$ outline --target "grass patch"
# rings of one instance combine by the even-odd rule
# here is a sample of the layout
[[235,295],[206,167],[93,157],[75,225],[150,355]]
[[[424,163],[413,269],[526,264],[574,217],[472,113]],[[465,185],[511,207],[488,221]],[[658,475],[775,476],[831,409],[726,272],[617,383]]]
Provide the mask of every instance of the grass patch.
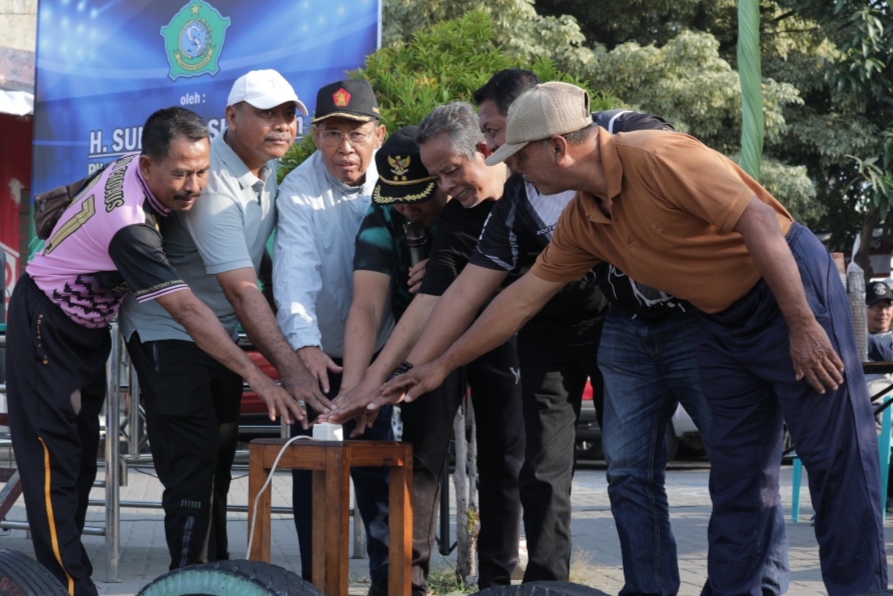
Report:
[[576,549],[572,555],[570,565],[569,580],[570,582],[598,588],[609,593],[615,593],[619,591],[623,585],[623,582],[610,575],[603,566],[592,563],[592,555],[581,549]]
[[476,585],[466,585],[458,579],[454,570],[448,567],[442,568],[432,569],[429,574],[427,582],[428,590],[430,595],[461,594],[470,594],[478,591]]

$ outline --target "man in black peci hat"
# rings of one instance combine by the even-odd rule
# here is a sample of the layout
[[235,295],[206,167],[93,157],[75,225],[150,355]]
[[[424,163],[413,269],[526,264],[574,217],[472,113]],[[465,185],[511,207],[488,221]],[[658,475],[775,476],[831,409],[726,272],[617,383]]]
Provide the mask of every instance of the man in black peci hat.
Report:
[[[379,109],[371,86],[364,80],[341,80],[322,87],[318,92],[312,133],[318,150],[283,180],[276,203],[279,215],[274,253],[273,278],[278,322],[286,339],[330,399],[339,393],[344,352],[344,333],[352,292],[354,242],[362,220],[371,203],[372,192],[378,177],[373,157],[383,140],[386,129],[379,122]],[[373,594],[384,593],[388,573],[388,487],[386,471],[382,468],[354,468],[351,473],[356,489],[358,509],[366,526]],[[303,577],[309,580],[311,569],[311,471],[294,471],[294,510],[301,551]],[[393,440],[388,410],[365,437],[372,440]],[[374,349],[381,348],[393,324],[389,311],[377,337],[373,339]],[[294,425],[293,433],[308,434],[308,430]],[[311,419],[321,413],[307,405]]]
[[353,277],[354,291],[345,333],[344,372],[339,396],[360,385],[375,353],[375,341],[387,319],[386,313],[390,311],[395,320],[399,320],[409,306],[419,286],[441,212],[449,197],[439,189],[421,162],[414,137],[418,127],[410,126],[393,133],[375,157],[379,178],[373,190],[373,203],[368,210],[357,235]]

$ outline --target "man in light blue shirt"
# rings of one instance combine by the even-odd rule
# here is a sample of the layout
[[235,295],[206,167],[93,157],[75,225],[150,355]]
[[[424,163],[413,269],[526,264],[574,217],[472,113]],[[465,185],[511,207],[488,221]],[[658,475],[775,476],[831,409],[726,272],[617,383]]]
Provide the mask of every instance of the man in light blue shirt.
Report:
[[[277,200],[280,215],[274,251],[274,293],[278,309],[277,318],[284,335],[330,399],[351,387],[341,387],[345,326],[351,302],[355,240],[362,221],[371,204],[371,196],[378,176],[373,157],[383,140],[385,129],[379,122],[379,109],[370,84],[363,80],[343,80],[322,87],[318,93],[313,129],[317,151],[283,180]],[[386,593],[388,537],[387,519],[388,489],[386,471],[381,468],[355,468],[350,471],[356,488],[358,507],[366,526],[373,596]],[[296,470],[293,474],[295,521],[300,543],[303,577],[309,580],[311,568],[311,472]],[[392,440],[390,428],[391,410],[382,412],[371,432],[366,432],[363,439]],[[390,310],[376,340],[375,351],[381,348],[393,326],[392,316]],[[345,371],[346,384],[352,378],[359,381],[365,371]]]

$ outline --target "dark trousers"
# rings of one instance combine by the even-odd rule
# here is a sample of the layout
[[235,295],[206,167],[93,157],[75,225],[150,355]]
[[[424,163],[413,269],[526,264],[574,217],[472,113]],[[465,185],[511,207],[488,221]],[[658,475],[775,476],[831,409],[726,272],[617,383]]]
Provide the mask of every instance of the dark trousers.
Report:
[[96,476],[99,435],[99,415],[106,393],[105,367],[111,345],[108,329],[88,329],[73,322],[25,274],[20,279],[11,298],[8,315],[6,360],[8,403],[13,446],[18,466],[36,558],[73,596],[94,596],[98,592],[91,579],[92,565],[81,542],[90,491]]
[[482,590],[494,585],[507,585],[517,564],[521,512],[518,479],[524,455],[524,432],[520,401],[517,352],[514,338],[502,346],[484,355],[448,377],[440,388],[401,406],[404,427],[403,440],[413,445],[413,559],[412,580],[414,593],[424,593],[435,536],[436,508],[440,498],[449,498],[440,494],[442,475],[453,428],[453,421],[465,395],[464,374],[470,387],[475,415],[480,483],[480,531],[478,539],[479,586]]
[[[366,529],[370,574],[372,581],[380,581],[388,579],[389,519],[389,489],[388,472],[386,468],[351,468],[350,472],[354,485],[357,506]],[[302,577],[307,581],[311,581],[312,561],[312,472],[308,470],[293,470],[293,503],[294,519],[299,541]],[[359,436],[357,440],[394,441],[391,423],[393,406],[382,407],[372,427]],[[329,372],[330,397],[336,396],[340,390],[342,375]],[[312,434],[312,430],[305,430],[296,422],[291,429],[292,436]],[[345,440],[355,427],[355,421],[343,425]],[[308,406],[308,413],[314,418],[317,414]],[[332,358],[338,366],[342,364],[342,359]]]
[[712,412],[710,491],[714,506],[709,528],[708,580],[703,595],[761,594],[760,580],[777,529],[776,510],[779,506],[778,476],[782,447],[782,418],[786,423],[809,476],[809,488],[816,512],[815,527],[824,582],[830,596],[858,594],[887,587],[887,566],[882,525],[877,435],[852,327],[849,302],[830,255],[810,231],[795,223],[786,238],[799,268],[808,303],[846,366],[843,385],[820,396],[804,380],[796,381],[789,352],[789,329],[768,286],[763,280],[727,310],[705,317],[698,353],[703,390]]
[[146,412],[148,437],[156,471],[164,488],[162,502],[165,513],[165,534],[171,558],[170,570],[192,564],[229,559],[226,526],[226,505],[238,435],[238,422],[243,385],[242,378],[209,356],[191,341],[167,340],[141,342],[138,333],[133,333],[127,347],[139,377],[143,405]]
[[524,581],[568,581],[571,550],[570,522],[571,518],[571,489],[574,470],[575,430],[580,411],[582,395],[587,378],[591,378],[594,402],[600,424],[604,398],[602,376],[596,361],[598,345],[594,343],[589,357],[575,361],[549,362],[544,358],[537,359],[524,357],[527,351],[522,351],[521,372],[523,414],[526,437],[525,461],[520,474],[521,498],[528,557]]

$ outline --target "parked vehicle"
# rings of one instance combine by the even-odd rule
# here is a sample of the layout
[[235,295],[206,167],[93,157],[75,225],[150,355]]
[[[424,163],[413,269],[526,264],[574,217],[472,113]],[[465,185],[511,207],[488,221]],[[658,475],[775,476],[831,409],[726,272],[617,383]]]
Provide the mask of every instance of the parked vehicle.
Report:
[[[247,383],[243,381],[244,389],[241,402],[239,425],[239,436],[241,441],[249,441],[254,438],[265,438],[279,437],[281,433],[281,425],[279,421],[270,421],[267,406],[249,387]],[[253,349],[247,349],[246,353],[258,367],[274,381],[279,381],[279,374],[261,353]]]
[[601,430],[598,424],[596,411],[593,400],[593,391],[588,379],[584,390],[581,403],[581,410],[576,429],[576,456],[578,460],[599,460],[604,458],[601,443]]

